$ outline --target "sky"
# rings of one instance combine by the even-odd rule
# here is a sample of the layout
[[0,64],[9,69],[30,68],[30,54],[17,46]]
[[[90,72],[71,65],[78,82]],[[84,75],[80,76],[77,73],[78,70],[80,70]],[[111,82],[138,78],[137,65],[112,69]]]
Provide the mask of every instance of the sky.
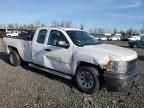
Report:
[[11,23],[20,23],[24,24],[33,23],[37,21],[41,21],[39,22],[44,23],[51,24],[54,20],[57,21],[61,21],[65,20],[66,21],[70,21],[76,26],[82,24],[83,24],[88,27],[99,27],[114,28],[123,29],[134,28],[138,29],[142,27],[142,23],[144,22],[144,0],[1,0],[0,5],[0,23],[4,24]]

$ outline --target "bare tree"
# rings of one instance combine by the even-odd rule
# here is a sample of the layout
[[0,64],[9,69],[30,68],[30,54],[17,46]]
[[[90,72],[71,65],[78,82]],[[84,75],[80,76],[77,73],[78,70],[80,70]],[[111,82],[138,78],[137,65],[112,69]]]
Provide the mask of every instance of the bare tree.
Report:
[[51,24],[52,27],[55,27],[56,25],[56,21],[53,21]]
[[93,35],[93,29],[91,28],[89,28],[89,33]]
[[71,27],[73,26],[71,21],[66,21],[65,26],[66,27],[70,28]]
[[14,26],[15,29],[19,29],[19,24],[17,23],[15,23]]
[[118,32],[116,27],[115,29],[114,27],[114,29],[113,33],[116,34]]
[[41,25],[40,21],[36,21],[35,24],[36,27],[40,27],[40,23]]
[[14,24],[8,24],[8,28],[10,29],[14,29]]
[[96,27],[94,27],[93,32],[94,35],[98,34],[98,28]]
[[143,22],[141,31],[140,31],[143,35],[144,33],[144,22]]
[[72,22],[70,21],[64,21],[64,20],[60,22],[55,21],[54,20],[51,24],[52,27],[72,27]]
[[103,28],[100,29],[103,29],[104,33],[111,33],[111,29],[107,27]]
[[104,34],[105,32],[106,31],[102,28],[98,28],[98,34]]
[[[12,23],[6,24],[0,24],[0,29],[7,29],[5,28],[11,29],[15,29],[30,30],[35,30],[39,27],[44,27],[48,26],[48,24],[42,23],[39,21],[34,22],[36,23],[26,24],[13,23],[12,25]],[[103,34],[107,32],[111,32],[111,29],[107,28],[97,27],[93,27],[89,28],[90,35],[91,34],[95,35],[98,34]],[[73,25],[71,21],[66,21],[64,20],[59,22],[57,21],[53,21],[51,24],[52,27],[73,27]],[[138,34],[138,30],[131,28],[130,28],[126,31],[120,30],[119,34],[120,33],[123,34],[134,35]],[[144,34],[144,23],[143,21],[142,27],[141,31],[140,29],[139,31]],[[82,25],[81,23],[80,28],[82,31],[85,27],[85,25],[83,24]],[[118,33],[118,32],[117,28],[114,28],[113,31],[113,33]]]
[[18,28],[22,30],[23,29],[23,25],[21,24],[20,23]]
[[90,34],[94,35],[99,34],[104,34],[105,32],[105,30],[103,28],[99,27],[93,27],[95,28],[90,28],[89,30]]
[[138,35],[139,34],[137,29],[129,28],[131,29],[128,29],[126,33],[128,34],[126,35]]
[[83,24],[81,24],[80,27],[81,30],[84,30],[85,25]]
[[61,24],[59,22],[55,21],[54,20],[51,24],[52,27],[60,27]]
[[1,30],[3,25],[1,24],[0,24],[0,28]]

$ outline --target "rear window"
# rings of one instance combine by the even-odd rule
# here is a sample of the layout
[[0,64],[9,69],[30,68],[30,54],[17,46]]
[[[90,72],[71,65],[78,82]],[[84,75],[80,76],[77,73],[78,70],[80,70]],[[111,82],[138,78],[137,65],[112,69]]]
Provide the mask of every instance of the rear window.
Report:
[[40,29],[37,39],[37,43],[39,43],[43,44],[45,40],[45,38],[47,34],[47,30],[45,29],[41,30]]

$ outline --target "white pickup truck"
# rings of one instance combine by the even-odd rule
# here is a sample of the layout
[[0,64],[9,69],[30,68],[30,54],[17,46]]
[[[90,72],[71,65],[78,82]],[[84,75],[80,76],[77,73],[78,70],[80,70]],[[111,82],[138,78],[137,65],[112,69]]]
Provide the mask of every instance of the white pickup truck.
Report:
[[104,44],[100,43],[92,37],[86,32],[78,29],[66,28],[46,28],[38,28],[34,34],[33,39],[28,36],[18,37],[3,37],[3,44],[5,52],[9,55],[9,61],[11,65],[16,66],[20,65],[22,61],[29,62],[29,66],[44,71],[69,79],[75,79],[79,89],[87,93],[92,93],[99,90],[100,86],[103,85],[110,89],[120,89],[126,87],[126,85],[131,84],[139,73],[137,66],[137,53],[134,51],[129,49],[116,46],[108,44]]

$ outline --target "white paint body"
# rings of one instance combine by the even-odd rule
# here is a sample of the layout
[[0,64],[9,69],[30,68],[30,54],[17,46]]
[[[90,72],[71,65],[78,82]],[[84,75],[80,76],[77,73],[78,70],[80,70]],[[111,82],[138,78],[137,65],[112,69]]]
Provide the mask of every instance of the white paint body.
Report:
[[[68,30],[76,30],[78,29],[54,28],[38,28],[36,32],[34,37],[32,41],[29,41],[11,38],[3,38],[4,48],[5,52],[9,55],[10,51],[9,47],[11,46],[16,48],[21,58],[25,61],[34,63],[44,67],[52,69],[71,75],[75,75],[75,72],[78,65],[82,62],[91,63],[89,64],[99,65],[103,70],[103,66],[108,63],[109,60],[125,61],[129,61],[134,59],[137,58],[137,54],[135,51],[120,47],[112,45],[106,44],[100,44],[87,46],[81,47],[76,46],[72,41],[66,32]],[[56,47],[58,46],[47,45],[49,34],[51,30],[57,30],[63,33],[70,45],[69,48],[65,49],[67,48]],[[44,44],[40,44],[36,42],[37,37],[39,32],[41,29],[46,29],[49,31],[48,32],[45,39]],[[48,48],[52,50],[50,53],[44,50]]]
[[114,40],[120,40],[120,36],[116,35],[118,36],[115,36],[111,37],[111,41],[112,40],[116,41]]
[[13,36],[18,36],[19,35],[19,31],[18,30],[14,30],[12,31],[8,31],[6,32],[6,36],[15,37]]
[[100,37],[101,40],[106,41],[108,39],[104,36]]
[[140,40],[140,36],[132,36],[132,37],[128,39],[132,41]]

